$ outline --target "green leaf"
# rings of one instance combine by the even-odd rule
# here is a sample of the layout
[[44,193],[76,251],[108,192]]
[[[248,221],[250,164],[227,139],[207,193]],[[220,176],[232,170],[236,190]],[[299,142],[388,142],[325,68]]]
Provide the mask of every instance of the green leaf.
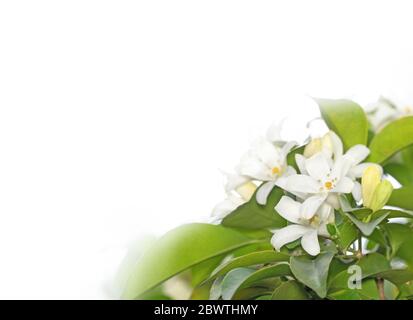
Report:
[[390,163],[386,165],[385,165],[383,169],[385,170],[383,171],[389,174],[394,178],[402,185],[412,185],[413,183],[413,174],[412,169],[411,169],[403,164],[397,163]]
[[231,270],[236,268],[256,265],[269,263],[280,262],[289,260],[289,256],[286,254],[272,250],[266,250],[264,251],[251,253],[246,255],[235,258],[225,263],[220,266],[211,274],[211,278],[214,278],[223,275],[227,273]]
[[403,149],[401,153],[403,164],[411,170],[410,172],[412,172],[413,170],[413,146],[410,146],[410,147]]
[[391,223],[384,225],[383,228],[385,231],[389,240],[392,251],[392,256],[395,256],[400,248],[404,242],[411,240],[413,240],[413,231],[409,226],[402,224],[394,223]]
[[264,206],[257,203],[256,198],[256,190],[250,201],[240,206],[228,215],[222,220],[221,224],[228,227],[237,228],[255,229],[276,228],[284,227],[286,225],[286,221],[276,212],[274,208],[284,194],[283,190],[277,187],[274,187],[267,200],[267,204]]
[[363,281],[361,289],[350,289],[348,288],[336,291],[332,293],[329,293],[328,297],[334,300],[378,300],[379,298],[376,284],[374,279],[368,279]]
[[317,99],[320,108],[321,114],[327,125],[330,129],[340,136],[346,150],[355,145],[360,144],[366,145],[368,137],[368,123],[366,115],[362,108],[354,102],[349,100],[337,100]]
[[357,229],[351,221],[346,217],[345,216],[345,220],[338,226],[339,236],[338,243],[341,249],[345,251],[357,238],[358,237],[358,233]]
[[380,217],[368,223],[363,222],[356,219],[356,218],[349,214],[347,214],[348,217],[357,227],[365,236],[370,236],[378,225],[389,215],[389,212],[386,212]]
[[387,204],[390,206],[393,206],[408,210],[413,210],[413,186],[404,186],[404,187],[397,189],[393,190],[392,194]]
[[[377,253],[372,253],[364,256],[355,264],[361,268],[361,275],[362,279],[374,276],[382,272],[390,270],[390,265],[386,258],[382,255]],[[348,281],[350,276],[352,276],[352,273],[348,273],[348,269],[352,264],[347,265],[347,269],[337,274],[337,276],[332,279],[329,289],[344,289],[348,289]]]
[[194,287],[198,285],[208,278],[212,272],[213,272],[223,259],[225,257],[222,255],[218,255],[202,262],[194,266],[191,271],[192,275],[191,282]]
[[127,284],[122,298],[129,299],[133,299],[138,297],[145,292],[155,287],[159,284],[179,273],[194,266],[195,265],[213,257],[218,256],[244,246],[257,242],[233,230],[214,225],[195,223],[181,226],[169,232],[154,243],[139,260]]
[[241,285],[251,274],[255,272],[255,270],[254,269],[244,268],[238,268],[230,271],[223,279],[221,285],[221,293],[223,300],[231,300],[231,299]]
[[315,291],[319,297],[324,298],[327,292],[327,281],[329,266],[335,254],[328,252],[319,255],[313,260],[303,256],[299,257],[291,257],[290,262],[290,267],[292,272],[297,279],[301,282]]
[[[234,269],[227,274],[224,278],[222,285],[222,296],[224,300],[229,300],[233,298],[237,291],[241,289],[249,286],[261,280],[265,279],[278,277],[283,276],[291,275],[291,273],[288,264],[280,264],[278,265],[269,266],[258,270],[251,269],[241,268]],[[252,270],[252,272],[246,271],[247,270]]]
[[383,163],[398,152],[408,147],[413,144],[413,116],[401,118],[390,123],[377,133],[371,142],[369,147],[371,152],[370,155],[366,161],[368,162]]
[[397,286],[399,287],[404,284],[408,282],[413,280],[413,271],[409,270],[389,270],[378,274],[377,276],[385,279],[391,282]]
[[274,300],[308,300],[308,296],[306,292],[302,286],[296,281],[295,280],[292,280],[285,282],[275,289],[272,295],[271,299]]

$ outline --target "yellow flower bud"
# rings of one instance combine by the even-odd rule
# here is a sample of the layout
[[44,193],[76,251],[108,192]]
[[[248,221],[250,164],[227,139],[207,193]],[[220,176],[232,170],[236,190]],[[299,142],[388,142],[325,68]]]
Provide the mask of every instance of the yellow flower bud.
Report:
[[379,167],[375,165],[371,165],[364,170],[362,177],[362,195],[364,206],[368,208],[371,208],[372,199],[374,194],[375,190],[380,183],[381,179],[381,171]]
[[314,138],[316,139],[312,139],[306,146],[303,153],[304,157],[308,158],[314,155],[322,150],[322,139],[320,138]]
[[393,187],[391,183],[387,180],[382,180],[376,188],[373,195],[370,205],[370,210],[371,208],[373,212],[375,212],[381,209],[385,206],[391,195],[393,190]]
[[257,188],[257,187],[253,182],[249,181],[244,184],[240,186],[235,189],[236,191],[244,200],[249,201],[253,195]]

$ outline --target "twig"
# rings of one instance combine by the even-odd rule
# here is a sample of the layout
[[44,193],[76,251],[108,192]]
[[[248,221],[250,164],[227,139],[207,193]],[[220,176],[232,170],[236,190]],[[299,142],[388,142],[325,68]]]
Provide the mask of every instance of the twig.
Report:
[[382,300],[386,300],[385,294],[384,291],[384,282],[383,278],[376,278],[376,282],[378,290],[379,295],[379,299]]

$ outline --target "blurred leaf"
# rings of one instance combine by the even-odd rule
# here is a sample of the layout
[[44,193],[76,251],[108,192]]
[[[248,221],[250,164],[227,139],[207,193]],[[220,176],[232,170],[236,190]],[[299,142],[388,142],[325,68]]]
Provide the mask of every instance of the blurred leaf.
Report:
[[283,190],[275,186],[268,198],[267,203],[265,206],[258,204],[256,200],[256,190],[250,201],[240,206],[222,220],[221,224],[228,227],[237,228],[253,229],[276,228],[283,227],[286,225],[286,221],[276,212],[274,208],[284,194]]
[[394,223],[391,223],[384,225],[383,228],[385,231],[389,240],[392,251],[392,256],[395,256],[397,253],[402,244],[407,241],[413,239],[413,231],[409,226],[402,224]]
[[209,277],[212,272],[213,272],[223,259],[225,257],[222,255],[218,255],[202,262],[194,266],[191,271],[192,275],[192,277],[191,282],[194,287],[198,285]]
[[221,297],[222,293],[222,287],[223,277],[218,277],[220,278],[216,278],[211,287],[210,290],[209,300],[217,300]]
[[366,145],[368,136],[368,123],[366,115],[362,108],[354,102],[349,100],[338,100],[316,99],[320,108],[321,114],[327,125],[330,129],[340,136],[346,150],[355,145],[360,144]]
[[339,290],[332,293],[329,293],[328,297],[334,300],[378,300],[379,297],[376,284],[374,279],[367,279],[362,282],[361,289],[350,289],[348,288]]
[[327,292],[327,280],[329,268],[331,262],[334,256],[333,253],[328,252],[319,254],[316,258],[312,260],[307,257],[302,256],[300,257],[291,257],[290,262],[290,267],[292,272],[297,279],[298,280],[315,291],[319,297],[324,298]]
[[413,186],[404,186],[404,187],[397,189],[393,190],[392,194],[387,204],[390,206],[400,207],[400,208],[408,210],[413,210]]
[[236,268],[256,265],[269,263],[276,262],[288,261],[290,257],[286,254],[274,251],[275,250],[268,250],[264,251],[251,253],[240,257],[235,258],[220,266],[211,274],[211,278],[214,278],[223,275],[227,273],[231,270]]
[[127,284],[122,298],[129,299],[133,299],[175,275],[200,263],[211,258],[253,243],[257,241],[249,238],[233,230],[225,228],[221,226],[197,223],[193,224],[184,225],[169,232],[154,243],[139,260]]
[[377,276],[385,279],[391,282],[397,286],[399,287],[407,282],[412,281],[413,279],[413,271],[409,270],[389,270],[379,273]]
[[403,149],[401,153],[403,164],[410,169],[411,176],[412,174],[413,176],[412,170],[413,172],[413,146],[410,146],[410,147]]
[[271,299],[274,300],[308,300],[308,295],[304,289],[298,282],[294,280],[290,280],[290,281],[285,282],[275,289],[272,295]]
[[369,147],[371,152],[370,155],[366,161],[378,163],[383,163],[395,154],[413,144],[413,115],[408,117],[404,117],[391,122],[377,133],[370,143]]
[[413,176],[412,169],[409,168],[403,164],[397,163],[390,163],[384,166],[384,171],[389,174],[394,178],[402,185],[412,185],[413,183]]

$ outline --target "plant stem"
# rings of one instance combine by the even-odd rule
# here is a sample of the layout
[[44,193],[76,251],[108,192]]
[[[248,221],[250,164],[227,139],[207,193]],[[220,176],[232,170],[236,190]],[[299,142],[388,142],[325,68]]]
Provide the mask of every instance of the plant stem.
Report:
[[377,286],[379,295],[379,299],[382,300],[386,300],[384,290],[384,280],[381,278],[377,278],[376,281]]

